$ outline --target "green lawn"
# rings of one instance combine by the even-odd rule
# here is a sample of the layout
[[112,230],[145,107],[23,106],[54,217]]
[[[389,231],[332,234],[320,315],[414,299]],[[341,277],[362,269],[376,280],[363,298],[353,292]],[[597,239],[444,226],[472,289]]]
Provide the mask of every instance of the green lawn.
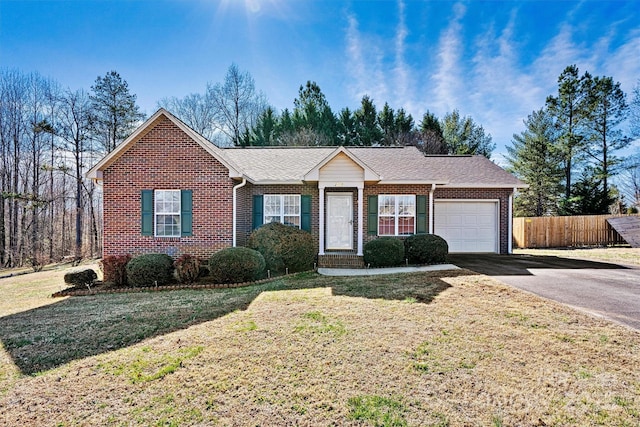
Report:
[[525,425],[640,425],[640,334],[504,286],[486,277],[463,271],[344,278],[324,277],[309,273],[239,289],[155,292],[52,299],[46,296],[60,289],[62,270],[0,280],[0,289],[6,297],[0,303],[0,424],[12,425],[386,425],[390,426]]

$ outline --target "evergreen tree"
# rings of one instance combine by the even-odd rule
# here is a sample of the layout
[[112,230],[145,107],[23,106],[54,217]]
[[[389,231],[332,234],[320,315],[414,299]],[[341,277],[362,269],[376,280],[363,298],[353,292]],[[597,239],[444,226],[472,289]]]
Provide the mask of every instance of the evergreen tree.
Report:
[[129,92],[128,83],[115,71],[110,71],[103,77],[97,77],[95,84],[91,88],[93,93],[90,98],[94,112],[93,124],[95,134],[103,145],[105,151],[110,152],[133,131],[144,117],[136,103],[136,95]]
[[383,137],[383,133],[378,124],[376,107],[372,100],[366,95],[361,99],[361,106],[355,113],[355,118],[357,133],[357,145],[364,146],[380,145]]
[[339,145],[348,146],[355,145],[357,141],[357,132],[355,118],[353,114],[347,106],[340,112],[338,119],[338,132],[337,136]]
[[624,92],[620,89],[620,83],[614,83],[612,77],[596,77],[591,80],[588,88],[587,107],[587,154],[589,155],[596,179],[602,183],[602,190],[603,202],[607,206],[614,200],[609,191],[609,178],[617,173],[621,164],[621,159],[616,157],[614,153],[629,146],[631,139],[624,135],[619,126],[626,118],[627,106]]
[[526,129],[520,134],[513,134],[512,146],[506,146],[508,153],[506,159],[509,165],[509,170],[530,186],[520,191],[515,200],[515,216],[539,216],[557,214],[559,198],[562,189],[561,182],[564,175],[561,165],[561,153],[557,145],[557,133],[551,116],[546,110],[542,109],[531,113],[524,122]]
[[402,108],[398,109],[395,117],[395,121],[394,125],[396,134],[395,143],[401,145],[413,143],[413,141],[415,138],[415,126],[413,117],[409,114]]
[[486,134],[483,127],[475,123],[471,117],[461,117],[458,110],[455,110],[451,113],[446,114],[442,121],[441,126],[445,143],[449,154],[462,154],[483,155],[488,158],[495,147],[490,134]]
[[587,89],[591,77],[587,72],[579,78],[579,69],[574,64],[565,68],[558,79],[558,95],[547,97],[546,106],[554,118],[557,126],[560,131],[559,140],[563,155],[563,163],[565,179],[565,199],[570,200],[572,187],[572,173],[577,163],[581,158],[582,150],[585,144],[582,132],[583,132],[587,115]]
[[275,112],[272,107],[267,107],[259,116],[256,124],[251,133],[251,137],[249,139],[249,145],[260,146],[267,146],[276,145],[278,120]]
[[298,97],[294,101],[293,123],[296,131],[307,129],[306,134],[317,136],[317,140],[314,145],[337,145],[337,120],[328,103],[325,96],[316,82],[307,81],[305,86],[300,85]]
[[423,116],[420,126],[420,137],[419,148],[426,154],[447,154],[448,152],[447,146],[444,139],[441,125],[439,119],[431,112],[427,111]]
[[395,118],[394,110],[385,102],[383,109],[379,112],[378,117],[378,122],[383,134],[382,145],[388,146],[393,145],[396,143],[397,132]]

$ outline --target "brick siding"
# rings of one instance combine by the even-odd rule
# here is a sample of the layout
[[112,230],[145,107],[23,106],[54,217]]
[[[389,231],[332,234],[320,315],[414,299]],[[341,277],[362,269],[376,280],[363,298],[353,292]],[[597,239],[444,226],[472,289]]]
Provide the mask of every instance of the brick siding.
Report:
[[[107,168],[103,171],[104,223],[104,256],[112,255],[152,253],[166,253],[174,257],[186,254],[206,258],[216,251],[232,245],[233,186],[238,183],[230,179],[226,168],[166,117],[162,117],[149,127],[149,131],[145,134]],[[193,236],[173,238],[159,238],[141,235],[141,191],[159,189],[193,190]],[[237,246],[245,245],[252,230],[253,195],[278,194],[312,195],[311,229],[317,245],[319,233],[319,192],[316,182],[294,185],[255,185],[248,183],[237,191]],[[508,199],[512,189],[454,188],[436,188],[433,199],[496,199],[500,201],[500,253],[506,253],[508,249]],[[363,194],[363,239],[365,243],[378,237],[367,233],[368,195],[393,194],[429,195],[431,185],[366,185]],[[337,189],[327,188],[324,193],[343,191],[353,195],[354,251],[357,243],[358,211],[357,190],[352,188]]]
[[[196,256],[206,258],[219,249],[232,246],[232,189],[234,184],[226,168],[168,119],[163,117],[151,126],[150,130],[103,172],[104,222],[104,256],[125,254],[166,253],[174,257],[187,253]],[[145,190],[168,189],[193,190],[193,235],[189,237],[171,238],[159,238],[141,235],[141,191]]]

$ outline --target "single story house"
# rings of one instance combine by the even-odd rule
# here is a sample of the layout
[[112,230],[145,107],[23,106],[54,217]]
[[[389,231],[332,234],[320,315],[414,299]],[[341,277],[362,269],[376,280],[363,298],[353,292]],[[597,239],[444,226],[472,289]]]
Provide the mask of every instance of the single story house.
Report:
[[436,233],[447,241],[451,252],[479,252],[510,253],[512,246],[512,214],[513,194],[523,183],[483,156],[423,155],[416,147],[306,147],[220,148],[204,138],[166,110],[160,109],[88,172],[87,176],[102,184],[104,217],[103,255],[166,253],[175,257],[186,253],[204,258],[225,247],[244,245],[253,229],[265,223],[278,221],[310,231],[318,244],[318,261],[321,266],[361,266],[364,243],[380,236],[404,236],[423,233]]

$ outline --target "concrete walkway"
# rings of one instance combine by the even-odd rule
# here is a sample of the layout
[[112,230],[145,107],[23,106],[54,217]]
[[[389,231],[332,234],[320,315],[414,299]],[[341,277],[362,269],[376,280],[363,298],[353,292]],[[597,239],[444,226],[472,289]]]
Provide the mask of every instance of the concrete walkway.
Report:
[[365,276],[389,274],[407,273],[431,271],[435,271],[459,269],[460,268],[452,264],[437,264],[439,265],[420,266],[416,267],[412,266],[385,268],[352,269],[328,268],[319,268],[317,273],[328,276]]

